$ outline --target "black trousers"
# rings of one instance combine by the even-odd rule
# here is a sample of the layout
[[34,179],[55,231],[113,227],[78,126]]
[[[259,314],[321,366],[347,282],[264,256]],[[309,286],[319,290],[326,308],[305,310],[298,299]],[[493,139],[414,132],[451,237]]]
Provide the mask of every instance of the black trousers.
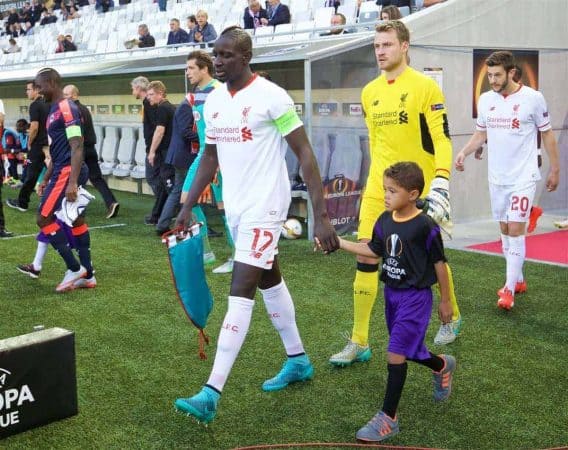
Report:
[[99,164],[97,152],[94,146],[85,146],[84,151],[84,159],[89,172],[89,180],[102,196],[107,208],[113,203],[117,201],[102,175]]
[[25,180],[19,192],[18,201],[19,205],[24,208],[28,208],[32,192],[34,192],[37,181],[42,170],[45,166],[44,162],[45,160],[45,156],[42,150],[42,146],[32,146],[28,156],[30,163],[27,167]]
[[151,214],[152,219],[157,222],[159,219],[168,196],[173,186],[174,174],[173,166],[165,163],[165,156],[161,153],[157,153],[154,162],[154,166],[152,166],[152,174],[153,178],[155,199]]

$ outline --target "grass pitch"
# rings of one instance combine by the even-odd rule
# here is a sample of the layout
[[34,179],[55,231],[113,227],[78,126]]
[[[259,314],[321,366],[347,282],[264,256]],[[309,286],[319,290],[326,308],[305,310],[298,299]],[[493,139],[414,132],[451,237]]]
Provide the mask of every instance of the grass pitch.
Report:
[[[151,228],[142,224],[143,215],[150,210],[151,199],[119,192],[120,216],[112,221],[105,220],[103,203],[97,199],[89,208],[90,226],[123,223],[127,226],[92,230],[93,259],[99,284],[96,289],[57,294],[53,291],[63,274],[63,262],[50,248],[39,280],[33,280],[15,271],[15,264],[31,262],[37,242],[32,237],[0,241],[0,339],[26,333],[38,324],[63,327],[75,331],[80,415],[0,441],[0,448],[13,449],[227,449],[249,445],[300,442],[354,442],[355,432],[381,407],[386,378],[385,348],[386,338],[381,294],[373,312],[370,343],[374,351],[372,361],[341,370],[331,367],[326,360],[344,345],[340,333],[351,329],[354,258],[344,252],[328,256],[312,253],[308,240],[281,241],[280,264],[294,300],[300,332],[317,373],[313,381],[274,393],[261,392],[261,383],[279,370],[285,356],[280,340],[266,316],[262,300],[257,303],[248,336],[226,386],[217,418],[207,429],[172,410],[175,397],[195,394],[207,379],[213,360],[216,340],[226,307],[230,275],[207,275],[216,302],[207,331],[212,339],[204,363],[197,358],[197,334],[182,312],[172,288],[165,249]],[[431,377],[426,369],[411,363],[399,410],[401,433],[388,443],[394,445],[465,449],[530,449],[568,445],[568,401],[566,352],[568,341],[567,269],[527,262],[525,272],[529,285],[528,293],[518,297],[514,311],[507,313],[497,309],[495,291],[503,282],[504,262],[501,258],[447,250],[454,274],[464,325],[460,339],[445,349],[431,344],[438,325],[435,310],[427,341],[432,351],[453,353],[459,361],[451,399],[442,405],[431,400]],[[4,207],[9,229],[23,235],[35,233],[33,210],[23,213]],[[220,264],[230,254],[222,237],[211,240]],[[15,195],[4,188],[4,199]],[[222,229],[218,221],[211,221],[216,229]]]

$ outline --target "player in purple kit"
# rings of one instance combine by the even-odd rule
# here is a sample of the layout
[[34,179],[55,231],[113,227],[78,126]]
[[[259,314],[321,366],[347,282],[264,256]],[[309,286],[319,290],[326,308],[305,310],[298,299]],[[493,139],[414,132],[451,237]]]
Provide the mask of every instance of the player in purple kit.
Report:
[[63,280],[56,287],[56,292],[64,292],[94,282],[93,270],[90,257],[90,237],[87,225],[82,214],[74,221],[72,229],[80,262],[74,256],[64,231],[55,219],[55,212],[60,208],[64,196],[69,203],[77,200],[79,186],[87,182],[88,172],[83,159],[83,138],[81,132],[81,117],[77,105],[63,97],[60,74],[55,70],[50,68],[39,70],[35,80],[35,84],[48,102],[52,102],[47,121],[47,130],[50,140],[51,163],[43,179],[49,181],[40,185],[39,192],[42,196],[37,217],[37,223],[43,233],[47,236],[49,241],[62,257],[67,267]]
[[445,401],[451,393],[452,376],[456,366],[455,359],[449,355],[435,355],[429,352],[424,342],[431,315],[433,300],[431,286],[438,283],[440,287],[439,319],[444,323],[452,319],[449,279],[439,226],[415,205],[424,188],[424,176],[419,166],[413,162],[399,162],[384,170],[383,181],[385,211],[374,224],[371,242],[351,242],[340,238],[340,248],[363,257],[382,258],[382,268],[380,280],[384,282],[385,314],[389,336],[387,352],[388,366],[387,386],[382,408],[368,423],[357,432],[356,439],[367,442],[379,442],[398,434],[399,428],[396,412],[407,374],[407,359],[432,369],[434,383],[434,401]]

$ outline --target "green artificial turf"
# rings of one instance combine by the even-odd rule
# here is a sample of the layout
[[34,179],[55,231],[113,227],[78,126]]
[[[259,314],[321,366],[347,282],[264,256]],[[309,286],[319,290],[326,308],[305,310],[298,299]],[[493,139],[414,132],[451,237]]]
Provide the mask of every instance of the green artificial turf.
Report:
[[[89,225],[122,224],[126,226],[91,230],[92,250],[98,288],[57,294],[53,290],[64,274],[63,262],[50,248],[38,281],[16,272],[15,264],[31,262],[37,242],[32,237],[0,241],[0,339],[26,333],[38,324],[69,329],[76,333],[77,374],[80,412],[77,416],[0,441],[1,449],[155,449],[228,449],[241,446],[298,442],[355,442],[355,433],[381,407],[386,378],[385,350],[387,337],[384,324],[382,294],[373,311],[370,340],[374,355],[370,362],[343,369],[332,368],[326,360],[346,344],[340,333],[351,330],[354,258],[342,252],[328,256],[313,253],[308,240],[280,241],[280,265],[295,302],[297,320],[304,343],[316,371],[314,380],[276,393],[262,393],[260,384],[279,370],[286,356],[278,336],[267,317],[261,300],[255,307],[251,328],[222,396],[217,417],[207,428],[172,410],[175,397],[194,395],[208,378],[215,352],[215,343],[226,308],[230,275],[207,275],[215,303],[207,331],[212,339],[206,362],[198,359],[197,333],[185,317],[173,292],[165,248],[152,229],[141,222],[151,206],[151,198],[118,192],[121,209],[117,219],[104,220],[104,206],[98,198],[89,208]],[[401,433],[388,443],[394,445],[464,449],[531,449],[568,445],[568,402],[566,350],[568,345],[567,269],[542,264],[526,263],[529,292],[518,297],[514,310],[509,313],[496,309],[496,289],[503,284],[504,262],[501,258],[448,250],[463,318],[463,333],[453,345],[439,348],[431,344],[438,327],[436,309],[426,340],[432,351],[453,353],[458,362],[451,399],[442,405],[432,402],[431,376],[425,368],[411,363],[399,410]],[[23,213],[4,207],[8,229],[22,235],[36,232],[32,201],[30,212]],[[224,237],[210,240],[221,264],[229,254]],[[218,217],[212,218],[214,229],[223,230]],[[3,199],[14,197],[16,193],[3,189]]]

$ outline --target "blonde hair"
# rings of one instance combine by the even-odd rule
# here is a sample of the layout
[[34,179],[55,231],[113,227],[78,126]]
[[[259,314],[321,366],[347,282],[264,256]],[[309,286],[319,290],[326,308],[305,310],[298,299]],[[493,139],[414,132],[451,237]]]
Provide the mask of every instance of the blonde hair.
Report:
[[398,20],[390,20],[383,23],[378,24],[374,30],[378,33],[383,32],[388,32],[392,30],[396,32],[397,37],[400,42],[406,42],[410,43],[410,33],[408,29],[404,23]]
[[165,98],[166,96],[166,87],[163,82],[159,81],[151,81],[148,86],[148,90],[152,89],[153,91],[161,93]]

